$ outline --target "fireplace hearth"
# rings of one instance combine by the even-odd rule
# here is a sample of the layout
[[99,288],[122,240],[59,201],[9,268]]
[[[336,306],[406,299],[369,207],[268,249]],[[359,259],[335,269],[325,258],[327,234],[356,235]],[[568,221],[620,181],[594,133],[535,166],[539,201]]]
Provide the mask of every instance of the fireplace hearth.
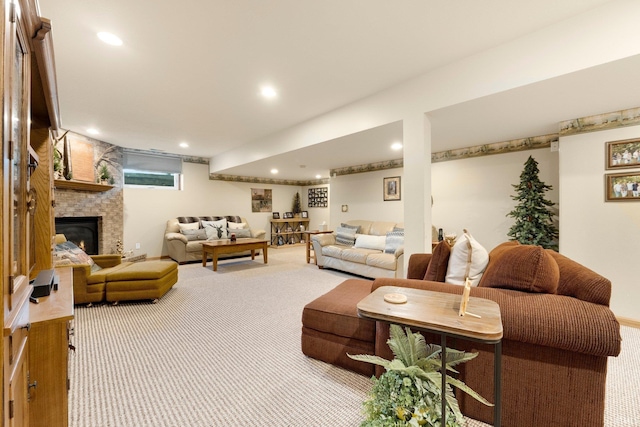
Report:
[[99,254],[100,237],[99,234],[100,217],[92,216],[94,217],[59,217],[55,218],[55,224],[56,234],[64,234],[67,240],[72,242],[85,251],[88,255],[95,255]]

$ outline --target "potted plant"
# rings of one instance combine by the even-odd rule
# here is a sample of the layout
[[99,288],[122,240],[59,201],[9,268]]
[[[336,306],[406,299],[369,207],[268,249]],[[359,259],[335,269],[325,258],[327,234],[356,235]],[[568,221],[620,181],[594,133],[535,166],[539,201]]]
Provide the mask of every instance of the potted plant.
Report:
[[106,163],[102,163],[99,170],[99,180],[101,184],[106,185],[110,182],[109,181],[112,177]]
[[[387,342],[395,356],[392,362],[377,356],[365,355],[348,355],[352,359],[376,364],[384,367],[386,371],[378,378],[373,378],[374,385],[369,397],[364,403],[364,411],[367,418],[360,427],[433,426],[441,426],[442,414],[442,404],[441,347],[433,344],[427,345],[422,334],[412,333],[408,327],[405,333],[399,325],[390,325],[390,338]],[[447,374],[445,395],[446,401],[446,427],[464,426],[464,419],[451,386],[455,386],[487,406],[494,406],[461,381]],[[477,353],[469,353],[447,348],[446,355],[446,370],[457,373],[453,367],[477,357]]]
[[300,216],[300,214],[302,210],[301,207],[300,196],[298,192],[296,192],[293,198],[292,209],[295,218],[301,217]]

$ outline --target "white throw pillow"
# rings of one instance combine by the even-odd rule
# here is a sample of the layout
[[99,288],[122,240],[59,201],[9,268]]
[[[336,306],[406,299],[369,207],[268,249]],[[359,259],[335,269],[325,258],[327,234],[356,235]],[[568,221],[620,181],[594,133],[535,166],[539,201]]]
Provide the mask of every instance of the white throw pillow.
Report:
[[488,251],[483,247],[464,229],[464,234],[459,238],[451,249],[445,282],[451,284],[464,285],[467,274],[472,286],[477,286],[488,264],[489,258]]
[[199,222],[196,222],[192,223],[179,223],[180,232],[183,233],[184,233],[185,230],[196,230],[200,228],[200,224]]
[[246,223],[242,223],[228,222],[228,228],[231,229],[243,229],[245,228],[247,224]]
[[207,240],[228,239],[227,224],[227,219],[222,219],[217,221],[201,221],[207,235]]
[[357,235],[355,244],[354,248],[359,248],[377,250],[383,251],[385,247],[386,236],[362,235]]

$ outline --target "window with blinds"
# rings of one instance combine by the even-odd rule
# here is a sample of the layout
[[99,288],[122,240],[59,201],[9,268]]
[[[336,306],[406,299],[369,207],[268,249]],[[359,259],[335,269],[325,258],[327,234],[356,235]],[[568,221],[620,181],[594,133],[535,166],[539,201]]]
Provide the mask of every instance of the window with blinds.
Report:
[[125,151],[124,156],[124,185],[128,187],[160,188],[181,190],[182,161],[181,157],[175,157],[143,153]]

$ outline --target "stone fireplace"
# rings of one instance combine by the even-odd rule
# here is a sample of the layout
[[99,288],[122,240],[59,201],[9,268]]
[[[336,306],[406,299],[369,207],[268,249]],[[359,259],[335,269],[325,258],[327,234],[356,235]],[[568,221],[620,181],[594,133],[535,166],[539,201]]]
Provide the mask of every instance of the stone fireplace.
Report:
[[124,211],[122,173],[122,151],[120,147],[89,138],[84,138],[94,146],[95,164],[99,163],[96,159],[108,159],[115,181],[112,188],[105,191],[90,191],[86,190],[55,187],[55,206],[56,232],[58,229],[58,223],[75,219],[92,217],[98,219],[98,240],[97,254],[112,254],[117,252],[117,241],[123,239],[124,225]]

